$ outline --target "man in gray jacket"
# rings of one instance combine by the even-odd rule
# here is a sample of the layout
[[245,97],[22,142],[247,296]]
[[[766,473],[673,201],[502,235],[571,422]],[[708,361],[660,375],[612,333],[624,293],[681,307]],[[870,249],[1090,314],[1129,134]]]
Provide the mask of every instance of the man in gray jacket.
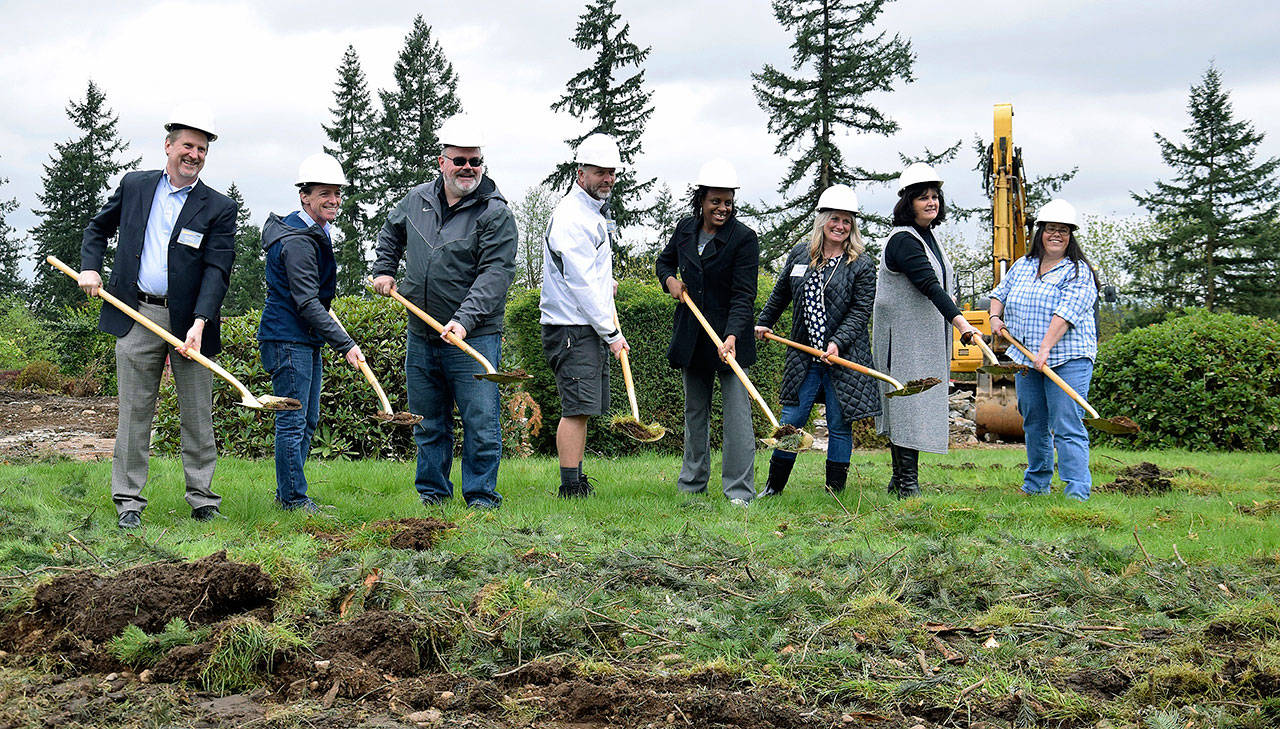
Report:
[[[443,148],[439,159],[440,177],[416,187],[394,207],[378,237],[373,271],[375,291],[388,296],[395,289],[446,326],[439,336],[414,315],[409,318],[406,369],[409,410],[424,417],[414,432],[417,449],[416,487],[425,506],[451,498],[454,486],[449,478],[454,446],[452,413],[456,402],[464,430],[460,490],[472,508],[496,508],[503,500],[496,487],[501,450],[498,385],[473,377],[483,371],[476,361],[444,338],[456,334],[494,363],[500,362],[500,342],[507,292],[513,278],[518,232],[513,216],[493,181],[484,175],[483,140],[471,118],[459,114],[442,125],[438,135]],[[404,277],[398,288],[394,277],[403,256],[405,263]]]

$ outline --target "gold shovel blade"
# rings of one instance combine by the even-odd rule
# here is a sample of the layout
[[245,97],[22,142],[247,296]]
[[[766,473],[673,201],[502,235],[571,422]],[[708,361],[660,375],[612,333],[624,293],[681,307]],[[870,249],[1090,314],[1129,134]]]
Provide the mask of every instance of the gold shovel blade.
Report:
[[913,380],[907,383],[900,389],[886,393],[886,397],[901,397],[914,395],[928,390],[936,386],[942,382],[939,378],[926,378],[919,380]]
[[1029,369],[1027,366],[1018,364],[1008,363],[1010,364],[1001,364],[985,365],[979,368],[979,371],[991,375],[1002,375],[1017,374]]
[[412,413],[404,412],[388,413],[380,411],[371,416],[374,419],[387,424],[403,426],[413,426],[420,422],[424,417]]
[[257,396],[257,403],[243,398],[238,404],[249,408],[270,411],[292,411],[301,410],[302,406],[299,400],[292,398],[282,397],[271,395]]
[[1084,418],[1083,421],[1086,425],[1106,433],[1116,435],[1130,435],[1140,431],[1140,427],[1132,420],[1123,416],[1114,416],[1109,418]]
[[510,384],[520,382],[531,379],[531,376],[522,370],[517,370],[512,372],[477,373],[473,376],[477,379],[491,381],[500,384]]

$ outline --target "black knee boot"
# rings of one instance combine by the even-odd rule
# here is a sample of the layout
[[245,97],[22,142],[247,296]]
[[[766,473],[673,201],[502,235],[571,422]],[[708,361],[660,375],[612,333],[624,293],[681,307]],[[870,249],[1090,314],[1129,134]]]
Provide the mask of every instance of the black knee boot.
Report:
[[898,447],[890,443],[891,464],[892,474],[887,489],[887,493],[892,496],[898,495],[898,485],[900,478],[900,459],[898,455]]
[[826,488],[835,493],[841,492],[845,489],[849,467],[849,463],[843,463],[826,460]]
[[918,450],[895,446],[896,460],[898,464],[897,497],[901,499],[919,496],[920,490],[918,479]]
[[759,496],[763,497],[774,496],[782,493],[795,463],[794,459],[782,459],[775,456],[770,458],[768,475],[765,488]]

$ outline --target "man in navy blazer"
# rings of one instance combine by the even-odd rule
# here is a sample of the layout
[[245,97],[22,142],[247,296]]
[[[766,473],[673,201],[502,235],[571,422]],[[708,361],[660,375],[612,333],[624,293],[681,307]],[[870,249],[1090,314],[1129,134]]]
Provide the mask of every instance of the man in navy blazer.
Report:
[[130,172],[83,232],[79,286],[93,297],[103,285],[101,272],[108,242],[118,231],[119,237],[106,290],[185,341],[177,350],[112,306],[102,306],[99,329],[117,336],[116,354],[119,401],[119,422],[113,459],[112,494],[121,528],[138,528],[146,501],[141,494],[148,473],[151,426],[166,358],[172,369],[180,407],[182,454],[187,498],[193,518],[203,522],[220,516],[220,497],[210,489],[217,452],[212,423],[212,374],[189,358],[187,351],[193,349],[209,357],[220,352],[219,318],[234,258],[236,202],[198,180],[210,143],[217,138],[210,115],[197,107],[187,107],[171,114],[164,145],[167,161],[164,170]]

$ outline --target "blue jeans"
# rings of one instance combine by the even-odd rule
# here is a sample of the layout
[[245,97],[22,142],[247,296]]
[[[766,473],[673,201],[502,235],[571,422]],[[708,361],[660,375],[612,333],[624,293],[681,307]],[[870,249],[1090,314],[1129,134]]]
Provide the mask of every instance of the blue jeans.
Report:
[[[825,394],[827,428],[829,433],[827,460],[839,463],[846,463],[850,461],[852,447],[851,424],[843,417],[836,389],[831,377],[831,366],[813,361],[809,366],[808,372],[799,390],[797,404],[783,406],[780,418],[781,423],[801,428],[807,423],[812,409],[820,394]],[[795,460],[797,453],[776,449],[772,457],[781,460]]]
[[[1092,480],[1089,465],[1089,438],[1082,419],[1084,412],[1064,391],[1040,372],[1028,370],[1015,377],[1018,407],[1023,419],[1028,465],[1024,477],[1023,491],[1029,494],[1048,494],[1054,471],[1054,453],[1056,449],[1058,473],[1067,496],[1083,501],[1089,499]],[[1053,367],[1054,371],[1083,398],[1087,399],[1094,364],[1089,358],[1081,357]]]
[[[456,402],[463,428],[461,491],[468,505],[498,505],[502,500],[496,485],[502,445],[499,418],[500,397],[497,383],[474,378],[485,371],[479,363],[459,348],[434,336],[425,339],[409,331],[407,344],[406,371],[409,410],[424,417],[413,430],[417,448],[416,489],[424,502],[438,502],[453,496],[453,485],[449,477],[452,465],[454,445],[453,412]],[[500,362],[500,334],[467,337],[468,343],[493,363]]]
[[322,363],[320,347],[301,343],[278,341],[264,341],[259,343],[263,367],[271,374],[273,395],[298,399],[302,406],[298,411],[276,411],[275,416],[275,466],[277,485],[276,501],[286,509],[302,506],[308,499],[304,467],[319,420],[319,404],[322,382]]

